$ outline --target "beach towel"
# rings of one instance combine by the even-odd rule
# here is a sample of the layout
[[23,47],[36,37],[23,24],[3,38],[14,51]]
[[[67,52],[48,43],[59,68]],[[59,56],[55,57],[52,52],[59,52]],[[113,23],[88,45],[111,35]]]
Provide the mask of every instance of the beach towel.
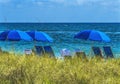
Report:
[[28,55],[32,54],[32,50],[30,49],[25,49],[24,53],[27,55]]
[[61,56],[63,57],[67,56],[71,56],[70,51],[71,50],[69,50],[65,48],[66,49],[62,49],[61,52]]

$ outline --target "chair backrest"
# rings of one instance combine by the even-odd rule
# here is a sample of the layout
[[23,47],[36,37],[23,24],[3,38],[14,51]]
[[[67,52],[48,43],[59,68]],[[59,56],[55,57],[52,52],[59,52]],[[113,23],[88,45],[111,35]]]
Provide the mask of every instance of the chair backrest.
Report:
[[0,46],[0,52],[3,52],[1,48]]
[[35,46],[37,56],[38,55],[44,55],[44,51],[42,46]]
[[79,52],[75,52],[75,53],[77,57],[86,58],[86,56],[85,52],[81,51]]
[[50,57],[54,56],[53,57],[55,56],[53,50],[51,46],[44,46],[45,55],[46,54],[50,55]]
[[103,46],[103,49],[106,56],[111,58],[115,57],[113,55],[113,53],[110,46]]
[[101,49],[98,47],[92,47],[92,49],[94,53],[95,57],[96,56],[104,57],[102,55]]

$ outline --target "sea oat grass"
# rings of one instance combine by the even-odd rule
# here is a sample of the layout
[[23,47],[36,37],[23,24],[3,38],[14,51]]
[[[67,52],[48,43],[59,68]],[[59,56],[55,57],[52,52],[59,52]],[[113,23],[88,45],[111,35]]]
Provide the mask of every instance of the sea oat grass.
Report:
[[49,58],[51,57],[46,56],[42,56],[40,57],[35,55],[27,56],[23,55],[23,56],[12,54],[1,53],[0,58],[0,84],[119,84],[120,82],[120,59],[108,59],[98,58],[84,59],[77,57],[69,58],[62,60],[64,59]]

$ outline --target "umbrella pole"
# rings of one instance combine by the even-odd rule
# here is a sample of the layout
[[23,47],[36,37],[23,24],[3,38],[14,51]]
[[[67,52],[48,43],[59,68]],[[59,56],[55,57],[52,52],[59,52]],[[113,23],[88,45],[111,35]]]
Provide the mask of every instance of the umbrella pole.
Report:
[[14,46],[15,42],[13,40],[12,46],[12,50],[14,57],[15,55],[15,48],[14,50],[15,47]]
[[36,53],[35,44],[36,46],[36,41],[34,39],[33,46],[34,46],[33,50],[34,54]]
[[44,46],[46,45],[43,45],[43,41],[42,44],[43,54],[44,58],[46,53],[45,52]]
[[[59,53],[58,47],[56,51],[56,52],[54,51],[53,52],[56,59],[55,53],[58,53],[57,52],[58,51]],[[55,42],[53,42],[54,47],[55,46]]]
[[89,55],[90,59],[94,56],[92,56],[93,52],[92,54],[92,49],[94,42],[91,42]]

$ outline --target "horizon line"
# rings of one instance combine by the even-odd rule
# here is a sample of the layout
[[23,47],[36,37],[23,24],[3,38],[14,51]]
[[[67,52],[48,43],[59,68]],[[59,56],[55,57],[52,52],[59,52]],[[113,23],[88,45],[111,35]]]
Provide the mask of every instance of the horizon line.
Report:
[[47,23],[62,23],[60,24],[65,23],[120,23],[120,22],[0,22],[0,24],[3,23],[44,23],[42,24]]

